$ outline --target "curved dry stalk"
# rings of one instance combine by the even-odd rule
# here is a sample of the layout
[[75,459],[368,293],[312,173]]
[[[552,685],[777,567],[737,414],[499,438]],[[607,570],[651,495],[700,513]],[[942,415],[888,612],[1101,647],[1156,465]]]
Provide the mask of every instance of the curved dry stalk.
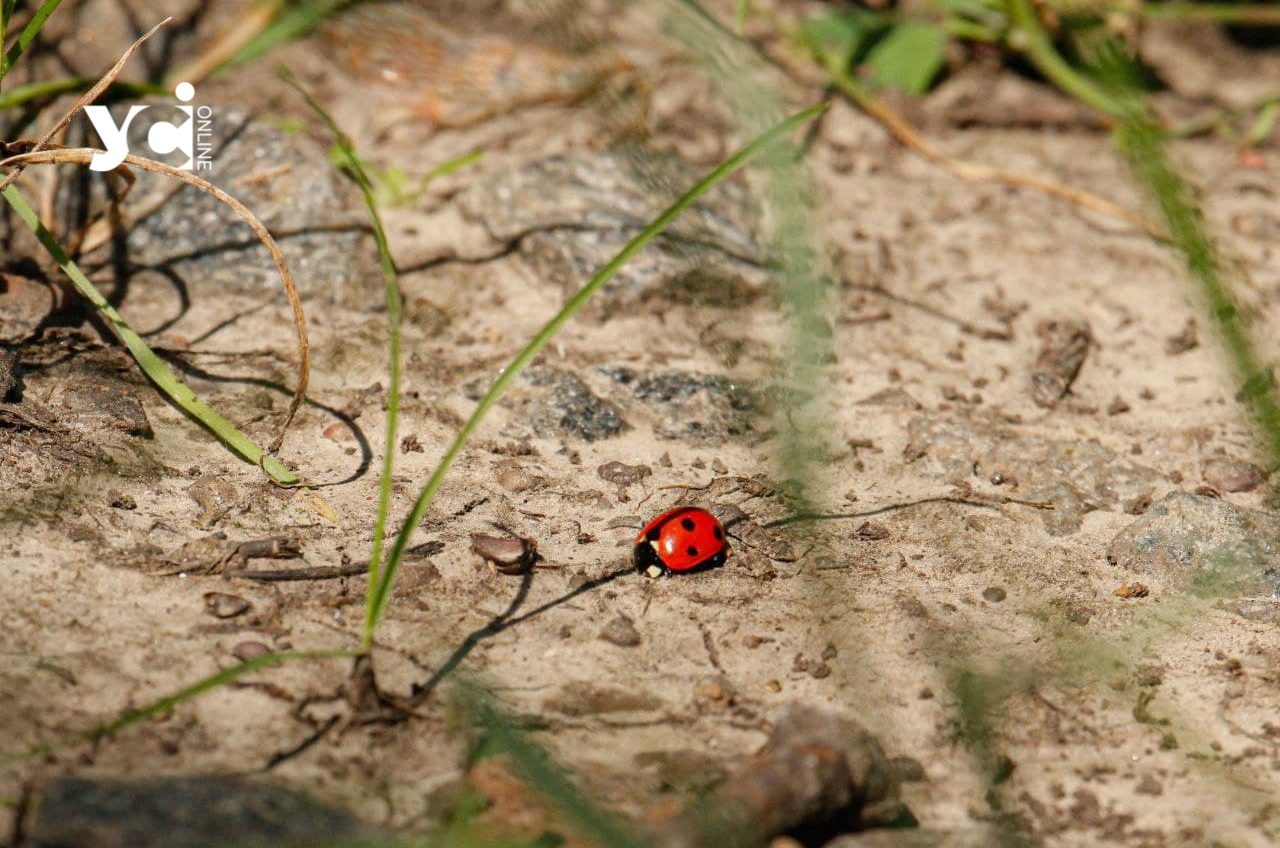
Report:
[[1079,207],[1089,209],[1129,223],[1156,240],[1168,242],[1169,236],[1138,213],[1089,192],[1071,187],[1052,179],[1033,174],[1014,172],[992,166],[959,160],[934,147],[884,103],[865,91],[842,69],[829,62],[823,62],[824,67],[834,86],[860,108],[879,123],[901,144],[959,178],[967,181],[990,182],[1016,187],[1031,188],[1059,198]]
[[[294,326],[296,331],[299,357],[297,385],[285,419],[270,449],[271,454],[278,452],[296,412],[305,398],[310,369],[310,348],[303,307],[295,282],[279,247],[265,226],[249,209],[229,194],[206,180],[191,173],[160,162],[130,154],[125,157],[125,163],[137,168],[173,177],[208,194],[229,207],[245,220],[270,254],[283,283],[284,290],[292,308]],[[90,148],[72,148],[27,152],[0,160],[0,169],[46,164],[74,164],[87,165],[98,151]],[[15,170],[9,177],[17,176]]]
[[[91,88],[84,92],[53,126],[36,142],[32,152],[39,151],[67,126],[77,113],[86,106],[92,104],[114,81],[133,54],[157,31],[171,21],[172,17],[167,17],[154,26],[139,38],[124,52],[113,66]],[[11,185],[22,171],[20,167],[0,180],[0,191]]]

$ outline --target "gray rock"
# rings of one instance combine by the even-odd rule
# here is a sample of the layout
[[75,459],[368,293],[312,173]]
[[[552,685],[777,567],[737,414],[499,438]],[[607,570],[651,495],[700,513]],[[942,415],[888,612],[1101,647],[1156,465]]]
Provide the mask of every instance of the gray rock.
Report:
[[526,370],[522,380],[534,390],[524,412],[534,432],[540,436],[566,435],[587,442],[593,442],[615,437],[629,427],[617,406],[599,397],[577,376],[568,372],[544,366],[537,366]]
[[[1161,576],[1176,586],[1203,592],[1275,598],[1280,592],[1280,516],[1236,506],[1216,498],[1175,491],[1152,505],[1148,511],[1115,537],[1105,553],[1109,562],[1130,571]],[[1274,614],[1269,603],[1255,608],[1249,605],[1247,618]]]
[[18,274],[0,272],[0,344],[15,344],[23,341],[32,335],[55,309],[54,291],[51,286]]
[[745,436],[755,430],[755,417],[764,410],[754,391],[723,376],[681,371],[670,371],[641,374],[624,367],[604,369],[604,373],[648,410],[653,416],[655,435],[663,439],[677,439],[705,445],[719,444],[729,438]]
[[[495,239],[506,242],[519,241],[522,256],[540,279],[558,285],[569,297],[699,177],[693,169],[671,156],[648,150],[556,155],[509,169],[477,183],[458,199],[463,214],[481,223]],[[606,314],[627,308],[660,291],[664,298],[715,306],[733,306],[750,301],[763,289],[767,275],[755,237],[755,214],[748,193],[739,185],[730,182],[715,188],[623,268],[596,298],[595,309]]]
[[143,406],[133,388],[111,373],[91,373],[87,376],[71,377],[55,385],[48,399],[49,406],[56,411],[61,422],[86,432],[92,437],[109,430],[136,437],[151,438],[153,433]]
[[917,418],[908,425],[907,460],[919,462],[922,472],[960,483],[976,479],[1002,479],[1001,492],[1023,501],[1052,503],[1053,509],[1040,512],[1046,528],[1051,535],[1069,535],[1080,529],[1084,514],[1092,510],[1115,508],[1118,504],[1170,484],[1155,470],[1133,463],[1094,440],[1050,439],[989,422]]
[[[290,133],[232,109],[214,107],[214,167],[196,173],[232,195],[255,214],[276,238],[303,296],[347,297],[376,284],[375,259],[362,217],[355,188],[331,165],[323,148],[302,134]],[[130,262],[174,276],[196,294],[259,293],[280,290],[279,278],[269,255],[236,212],[199,190],[185,186],[130,230],[127,243]],[[173,181],[147,175],[129,197],[126,207],[134,216],[173,190]],[[130,128],[134,133],[165,117],[165,107],[155,106]],[[134,150],[148,150],[141,138],[132,142]]]
[[371,838],[375,832],[344,811],[323,805],[302,794],[278,785],[234,776],[191,776],[134,780],[89,779],[63,776],[39,792],[33,819],[29,824],[27,844],[35,848],[215,848],[313,844],[345,839]]

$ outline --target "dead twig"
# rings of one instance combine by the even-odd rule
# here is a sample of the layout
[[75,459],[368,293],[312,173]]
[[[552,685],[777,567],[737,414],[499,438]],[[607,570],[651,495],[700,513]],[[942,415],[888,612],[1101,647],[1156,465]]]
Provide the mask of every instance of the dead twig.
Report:
[[[270,254],[280,276],[292,310],[299,356],[297,385],[286,416],[270,449],[271,454],[279,451],[291,422],[305,398],[310,373],[310,350],[304,312],[296,284],[279,247],[265,226],[247,207],[223,190],[194,174],[157,161],[127,154],[124,161],[133,167],[172,177],[205,192],[229,207],[245,220]],[[13,168],[10,177],[15,176],[22,167],[46,164],[74,164],[87,165],[98,151],[88,148],[40,150],[10,156],[0,161],[0,169]]]
[[225,571],[226,576],[243,578],[263,582],[285,582],[326,580],[367,574],[367,566],[359,564],[352,564],[343,566],[320,566],[292,569],[236,570]]

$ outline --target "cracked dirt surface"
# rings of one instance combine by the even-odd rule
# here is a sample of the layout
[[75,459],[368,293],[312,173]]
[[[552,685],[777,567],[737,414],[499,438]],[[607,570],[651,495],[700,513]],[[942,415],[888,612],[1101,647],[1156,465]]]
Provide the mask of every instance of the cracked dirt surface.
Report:
[[[785,325],[758,259],[757,178],[736,180],[566,329],[483,425],[416,535],[375,652],[378,683],[420,715],[395,723],[354,721],[344,694],[351,663],[335,660],[276,667],[96,744],[5,772],[0,795],[57,774],[134,776],[260,770],[354,811],[368,822],[421,827],[430,819],[433,799],[461,777],[463,742],[446,725],[440,678],[465,670],[490,686],[601,799],[638,813],[657,796],[704,789],[758,746],[778,709],[791,701],[828,705],[864,722],[891,756],[909,756],[924,766],[902,798],[930,830],[963,831],[994,819],[979,759],[962,741],[956,670],[1005,671],[1023,685],[995,720],[997,751],[1014,767],[997,789],[1003,807],[1047,845],[1265,845],[1278,824],[1269,799],[1280,767],[1280,632],[1264,596],[1249,615],[1228,604],[1184,609],[1184,572],[1150,565],[1141,546],[1125,559],[1107,551],[1154,502],[1208,486],[1224,501],[1275,521],[1264,485],[1225,485],[1261,462],[1176,256],[1123,226],[1041,195],[957,180],[900,148],[870,119],[838,101],[823,120],[807,157],[818,191],[834,361],[827,368],[810,500],[829,520],[776,524],[796,507],[781,482],[777,409]],[[308,402],[281,455],[313,488],[275,489],[252,467],[238,462],[147,385],[94,325],[66,311],[51,316],[40,270],[27,267],[0,294],[2,330],[45,324],[17,348],[17,389],[0,415],[0,731],[8,753],[75,733],[267,649],[354,647],[363,621],[363,578],[255,582],[225,572],[241,541],[280,537],[297,544],[299,560],[246,560],[248,569],[358,566],[368,554],[384,423],[385,323],[373,249],[359,222],[359,198],[339,181],[307,177],[318,199],[282,240],[305,264],[310,246],[327,244],[325,259],[300,272],[316,361]],[[276,60],[289,62],[380,168],[396,163],[413,177],[474,148],[479,162],[432,182],[420,199],[386,207],[406,303],[404,387],[392,515],[400,516],[495,373],[604,254],[738,140],[695,60],[667,61],[677,50],[635,3],[606,38],[649,83],[643,107],[563,102],[558,90],[478,122],[437,128],[420,114],[389,115],[370,92],[323,64],[324,32],[200,88],[207,101],[254,116],[258,152],[287,150],[236,175],[260,204],[302,190],[292,174],[330,173],[325,146],[291,124],[304,116],[270,70]],[[293,329],[255,251],[211,240],[216,221],[176,235],[186,222],[163,210],[135,236],[140,266],[127,282],[113,281],[123,311],[203,397],[260,441],[268,441],[289,400]],[[1246,168],[1225,141],[1189,140],[1175,149],[1201,189],[1213,230],[1245,277],[1242,294],[1260,327],[1278,320],[1280,214],[1275,146]],[[1128,206],[1143,201],[1107,137],[1087,126],[948,129],[926,114],[937,141],[955,154],[1053,176]],[[660,509],[694,501],[729,523],[737,554],[725,569],[648,582],[627,571],[634,530]],[[1035,401],[1033,375],[1046,321],[1084,322],[1093,338],[1068,394],[1047,407]],[[470,535],[497,529],[536,540],[540,566],[527,579],[496,572],[471,551]],[[130,37],[105,2],[91,43],[106,56]],[[174,44],[187,51],[237,5],[209,14]],[[617,131],[618,111],[642,114],[646,138]],[[1054,659],[1075,671],[1025,679]],[[194,260],[147,253],[147,245],[177,247]],[[955,98],[962,75],[923,105]],[[109,289],[113,265],[100,260],[95,272]],[[1139,579],[1145,589],[1120,598],[1115,590]]]

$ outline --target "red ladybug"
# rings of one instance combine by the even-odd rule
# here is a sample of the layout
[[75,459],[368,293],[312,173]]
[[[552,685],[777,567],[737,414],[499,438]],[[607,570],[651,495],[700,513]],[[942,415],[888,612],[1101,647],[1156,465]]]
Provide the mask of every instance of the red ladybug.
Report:
[[709,512],[697,507],[678,507],[660,514],[646,525],[637,536],[634,551],[634,560],[637,570],[651,577],[656,577],[668,572],[687,572],[720,566],[730,554],[722,524]]

